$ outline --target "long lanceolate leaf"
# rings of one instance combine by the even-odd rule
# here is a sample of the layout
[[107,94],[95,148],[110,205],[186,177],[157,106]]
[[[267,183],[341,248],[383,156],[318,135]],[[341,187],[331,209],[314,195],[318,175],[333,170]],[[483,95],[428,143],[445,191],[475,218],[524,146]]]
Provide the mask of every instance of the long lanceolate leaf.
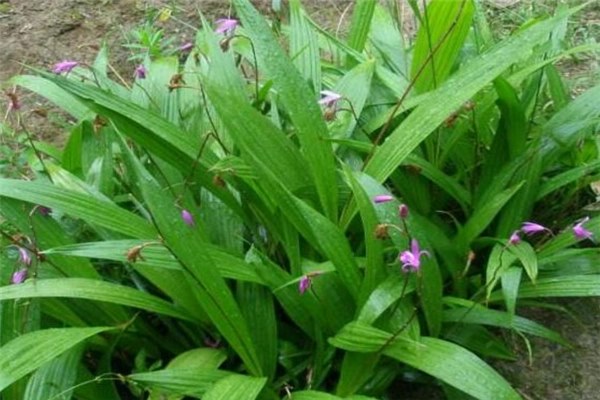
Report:
[[197,297],[207,314],[223,336],[240,357],[251,374],[258,376],[262,375],[262,368],[244,318],[229,288],[220,274],[212,258],[203,248],[204,241],[200,226],[189,226],[181,219],[180,212],[174,205],[175,200],[162,190],[155,179],[147,172],[122,141],[122,147],[128,167],[135,171],[140,189],[151,213],[156,226],[160,232],[165,244],[177,258],[183,267]]
[[320,110],[315,99],[315,94],[311,92],[307,84],[280,47],[266,22],[248,0],[233,0],[234,5],[248,33],[266,74],[274,82],[274,86],[278,91],[279,97],[289,113],[294,125],[318,192],[321,203],[326,215],[333,220],[337,218],[338,195],[337,190],[335,164],[331,144],[324,139],[329,135]]
[[413,341],[401,336],[393,340],[393,334],[360,324],[354,323],[345,327],[337,336],[329,341],[335,346],[349,351],[373,353],[382,351],[384,355],[405,363],[417,369],[421,370],[478,399],[521,399],[516,391],[495,371],[487,364],[471,352],[455,344],[439,339],[428,337],[422,337],[417,341]]
[[74,346],[92,336],[113,328],[99,327],[91,328],[74,328],[50,329],[37,331],[23,335],[13,340],[0,348],[0,392],[13,383]]
[[59,210],[74,217],[79,217],[90,223],[130,236],[138,238],[156,238],[156,232],[150,224],[139,216],[119,207],[113,203],[99,200],[91,196],[59,188],[49,184],[37,182],[6,179],[0,179],[0,195],[26,201]]
[[[247,157],[253,164],[260,179],[261,184],[269,194],[273,202],[279,206],[284,214],[309,243],[318,249],[332,261],[349,291],[356,297],[360,280],[357,266],[347,240],[337,226],[305,202],[292,194],[289,188],[289,184],[281,179],[281,171],[271,168],[268,161],[256,151],[247,152]],[[248,127],[257,128],[252,130],[254,135],[260,134],[260,126],[267,126],[262,116],[251,112],[244,103],[238,102],[238,98],[230,98],[210,82],[206,82],[206,90],[224,124],[232,134],[240,139],[240,144],[251,145],[248,141],[254,141],[259,139],[243,138]],[[249,111],[240,113],[240,110]]]
[[506,40],[470,63],[448,79],[439,89],[428,93],[422,102],[387,139],[375,152],[365,171],[380,181],[383,182],[420,143],[453,112],[513,64],[527,57],[535,46],[546,40],[551,30],[562,20],[577,10],[572,8],[569,12],[539,23]]
[[76,298],[99,301],[134,307],[186,320],[194,320],[188,315],[162,299],[129,287],[97,280],[78,278],[62,278],[60,279],[47,279],[30,281],[17,285],[12,285],[0,287],[0,301],[11,299],[45,297]]

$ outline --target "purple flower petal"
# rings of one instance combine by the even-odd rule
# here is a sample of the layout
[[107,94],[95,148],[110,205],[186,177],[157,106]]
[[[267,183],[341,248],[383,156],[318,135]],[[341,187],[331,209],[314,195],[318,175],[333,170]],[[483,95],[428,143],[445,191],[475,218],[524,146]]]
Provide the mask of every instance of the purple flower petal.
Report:
[[550,232],[551,232],[549,229],[539,224],[532,222],[524,222],[521,228],[521,231],[527,235],[531,235],[545,231]]
[[192,227],[195,226],[195,221],[193,216],[188,210],[184,209],[181,212],[181,217],[183,220],[187,225]]
[[521,238],[519,235],[519,231],[517,230],[512,233],[509,239],[509,243],[513,245],[515,245],[521,242]]
[[179,50],[183,52],[187,52],[191,50],[194,46],[195,45],[191,42],[187,42],[185,43],[179,47]]
[[582,225],[591,219],[588,217],[586,217],[578,223],[573,227],[573,233],[578,240],[590,239],[593,237],[593,233],[584,227]]
[[419,242],[415,239],[412,239],[411,244],[411,250],[405,250],[400,254],[399,258],[402,263],[402,270],[405,272],[416,272],[420,270],[421,264],[421,256],[424,255],[430,256],[429,252],[420,250]]
[[399,214],[400,218],[405,219],[407,218],[409,213],[409,209],[407,205],[405,204],[401,204],[399,207]]
[[77,61],[68,60],[64,60],[54,65],[53,72],[57,74],[66,73],[68,73],[79,64]]
[[140,64],[135,68],[134,75],[137,79],[144,79],[146,78],[147,70],[143,64]]
[[216,24],[215,33],[220,34],[222,33],[229,34],[233,33],[238,25],[238,21],[235,19],[230,19],[225,18],[221,19],[217,19]]
[[373,200],[376,204],[388,202],[394,200],[394,197],[390,195],[378,195],[374,197]]
[[304,294],[310,287],[311,284],[311,280],[309,276],[307,275],[303,275],[305,276],[302,276],[299,282],[298,290],[300,294]]
[[26,266],[30,266],[32,262],[31,255],[30,257],[29,251],[22,247],[18,247],[19,256],[18,260],[24,265]]
[[324,106],[331,107],[335,106],[336,104],[342,97],[341,95],[332,91],[326,90],[324,90],[319,93],[323,96],[318,102],[319,104]]
[[11,284],[18,284],[23,283],[26,279],[28,275],[28,272],[26,268],[23,268],[13,273],[11,279]]

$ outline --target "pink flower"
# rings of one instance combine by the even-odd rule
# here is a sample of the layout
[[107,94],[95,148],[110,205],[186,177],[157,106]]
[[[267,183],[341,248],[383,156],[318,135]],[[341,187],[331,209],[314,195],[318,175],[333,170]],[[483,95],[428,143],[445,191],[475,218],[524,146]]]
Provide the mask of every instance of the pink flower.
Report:
[[577,239],[581,240],[586,239],[591,239],[593,235],[593,233],[587,229],[583,227],[583,224],[587,222],[590,218],[589,217],[585,217],[573,227],[573,233]]
[[134,76],[138,79],[144,79],[146,78],[147,70],[143,64],[141,64],[137,66],[134,71]]
[[417,240],[412,238],[411,245],[411,250],[407,250],[402,252],[399,257],[400,260],[403,264],[401,269],[405,272],[415,272],[419,271],[421,265],[421,261],[420,259],[422,255],[430,256],[429,252],[425,251],[421,251]]
[[26,280],[28,273],[27,268],[23,268],[13,273],[11,279],[11,284],[18,284],[22,283]]
[[407,205],[405,204],[401,204],[398,210],[400,218],[404,219],[408,217],[409,211],[409,209]]
[[541,232],[546,231],[551,233],[551,231],[547,228],[539,224],[532,222],[524,222],[521,228],[521,231],[527,235],[532,235]]
[[319,93],[323,96],[318,102],[321,106],[322,105],[329,107],[334,107],[336,104],[342,97],[341,95],[332,91],[326,90],[324,90]]
[[312,282],[312,278],[321,274],[321,272],[319,271],[314,271],[306,274],[302,276],[299,282],[298,289],[298,290],[301,295],[305,293],[308,289],[310,289]]
[[191,42],[187,42],[185,43],[179,47],[179,50],[183,52],[186,52],[191,50],[194,46],[195,45]]
[[30,266],[32,262],[32,260],[28,250],[22,247],[18,247],[19,256],[18,261],[22,263],[22,264],[26,266]]
[[303,275],[299,282],[298,290],[300,294],[303,294],[310,288],[311,284],[311,280],[309,276],[307,275]]
[[376,204],[389,202],[390,201],[394,200],[394,197],[390,195],[378,195],[374,197],[373,200]]
[[509,239],[509,244],[514,245],[515,245],[521,242],[521,238],[519,235],[519,230],[517,230],[512,233]]
[[238,25],[238,21],[236,19],[232,19],[222,18],[224,19],[220,19],[216,20],[216,26],[215,33],[220,34],[222,33],[227,34],[232,34],[235,30]]
[[68,60],[64,60],[54,65],[53,72],[57,74],[66,73],[68,73],[79,64],[77,61]]
[[181,212],[181,217],[185,223],[189,226],[195,226],[195,221],[193,216],[188,210],[184,209]]

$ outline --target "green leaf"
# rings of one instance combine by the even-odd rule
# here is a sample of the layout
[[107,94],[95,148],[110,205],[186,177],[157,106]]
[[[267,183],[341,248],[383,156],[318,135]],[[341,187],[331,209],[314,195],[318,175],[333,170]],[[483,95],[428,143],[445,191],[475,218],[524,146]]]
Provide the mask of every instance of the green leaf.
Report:
[[228,400],[232,399],[241,400],[253,400],[259,395],[267,380],[267,378],[261,378],[238,375],[231,375],[216,382],[205,394],[202,398],[204,400]]
[[453,322],[463,324],[478,324],[513,329],[523,333],[538,336],[568,346],[568,342],[558,333],[534,321],[502,311],[489,309],[476,304],[467,304],[471,302],[462,301],[460,302],[469,308],[464,307],[445,310],[443,314],[444,322]]
[[415,87],[420,93],[439,86],[448,76],[460,52],[469,31],[474,10],[472,0],[451,1],[433,0],[427,6],[423,15],[422,24],[417,34],[411,70],[411,79],[416,79]]
[[574,8],[567,13],[536,24],[497,45],[462,68],[454,74],[441,86],[437,90],[427,93],[421,100],[419,105],[390,135],[387,139],[375,152],[365,171],[379,181],[384,181],[421,142],[453,112],[514,63],[518,62],[529,56],[533,48],[547,39],[549,33],[554,27],[559,22],[578,9]]
[[[27,400],[45,400],[52,399],[55,395],[57,399],[70,399],[72,395],[73,389],[77,376],[77,371],[83,350],[83,346],[78,346],[69,350],[58,357],[47,363],[37,370],[28,381],[24,397]],[[63,394],[60,396],[56,395]]]
[[401,335],[394,339],[392,334],[356,323],[351,323],[329,341],[335,346],[348,351],[371,352],[382,351],[384,355],[395,359],[431,375],[456,388],[478,399],[500,398],[505,399],[520,399],[518,393],[495,371],[487,364],[475,355],[462,347],[444,340],[428,337],[422,337],[417,341],[410,340]]
[[43,96],[79,120],[83,119],[92,115],[92,112],[75,96],[69,93],[54,83],[44,78],[30,75],[19,75],[10,79],[10,83],[16,85],[21,86],[38,94]]
[[107,327],[92,327],[88,328],[60,328],[35,331],[18,337],[0,348],[0,392],[19,379],[34,371],[43,365],[90,337],[113,328]]
[[277,318],[273,300],[273,296],[269,290],[263,286],[255,284],[239,282],[237,286],[237,298],[241,311],[244,316],[254,343],[255,343],[264,374],[271,379],[274,377],[277,364],[278,352]]
[[143,167],[126,146],[123,142],[122,149],[127,166],[137,175],[137,184],[142,193],[166,247],[168,247],[184,268],[188,281],[192,284],[194,291],[204,310],[220,332],[241,358],[252,375],[262,375],[262,369],[246,323],[234,298],[229,288],[219,273],[213,260],[203,247],[205,233],[201,232],[198,224],[192,227],[187,225],[182,219],[179,210],[173,206],[177,201],[161,188],[158,183]]
[[323,139],[329,136],[321,111],[316,101],[315,96],[283,51],[265,20],[251,4],[248,0],[232,0],[237,12],[256,50],[257,56],[261,62],[267,77],[271,79],[281,101],[287,110],[293,123],[311,174],[311,180],[315,183],[321,204],[325,214],[331,220],[337,220],[338,197],[335,164],[331,144]]
[[529,243],[522,241],[519,244],[513,245],[508,246],[508,250],[516,256],[522,264],[527,274],[533,283],[535,284],[538,272],[538,262],[537,255],[535,250]]
[[154,238],[156,233],[150,224],[139,216],[121,208],[111,202],[100,200],[91,196],[57,187],[46,183],[6,179],[0,179],[0,195],[25,201],[59,210],[72,216],[84,219],[86,222],[110,229],[128,236],[139,238]]
[[184,368],[170,368],[156,371],[132,374],[126,377],[143,385],[147,385],[156,390],[182,395],[193,396],[198,398],[203,395],[217,381],[233,374],[232,372],[224,371],[209,367],[197,367],[191,368],[188,367]]
[[[535,284],[529,283],[522,284],[519,291],[519,299],[530,298],[559,297],[577,297],[600,296],[600,275],[575,275],[573,276],[563,276],[554,278],[540,279]],[[493,292],[489,298],[490,301],[496,301],[502,298],[501,292]]]
[[514,196],[524,183],[522,182],[499,193],[488,202],[480,204],[460,231],[457,238],[457,242],[461,249],[467,249],[470,243],[474,240],[485,230],[495,217],[510,199]]
[[[347,41],[348,46],[357,51],[362,52],[366,43],[370,29],[371,24],[377,3],[376,1],[361,1],[357,2],[354,8]],[[349,60],[353,60],[351,57]]]
[[302,8],[299,0],[291,0],[289,3],[290,17],[290,31],[289,35],[290,51],[294,64],[313,89],[315,93],[319,92],[321,88],[321,74],[320,53],[318,45],[318,38],[306,17],[305,12]]
[[188,315],[167,302],[154,296],[129,287],[97,280],[78,278],[62,278],[60,279],[52,279],[30,280],[20,284],[0,287],[0,300],[26,298],[49,297],[76,298],[113,303],[137,308],[166,315],[185,320],[194,320]]

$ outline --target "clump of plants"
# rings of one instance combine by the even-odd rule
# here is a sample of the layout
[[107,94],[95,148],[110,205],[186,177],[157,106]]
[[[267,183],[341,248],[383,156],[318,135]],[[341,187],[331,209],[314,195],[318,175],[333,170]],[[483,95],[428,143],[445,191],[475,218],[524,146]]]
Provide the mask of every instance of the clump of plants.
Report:
[[[141,63],[132,67],[131,79],[113,79],[107,71],[106,48],[91,65],[77,59],[58,62],[51,71],[35,70],[8,82],[45,97],[76,119],[63,149],[28,141],[33,150],[27,179],[0,178],[0,212],[5,250],[0,256],[0,390],[7,398],[48,399],[274,399],[399,398],[398,382],[416,382],[441,388],[449,398],[516,399],[521,397],[486,361],[516,357],[504,340],[506,331],[525,340],[535,335],[568,346],[568,342],[556,332],[518,313],[521,306],[544,306],[548,297],[600,295],[597,239],[600,227],[588,186],[598,178],[599,85],[572,99],[554,63],[572,53],[595,50],[590,45],[564,49],[564,28],[577,7],[532,21],[504,40],[494,41],[479,2],[432,0],[425,10],[414,9],[420,25],[413,42],[404,41],[394,12],[372,0],[355,3],[347,38],[339,38],[320,28],[304,12],[298,0],[289,0],[289,22],[276,29],[245,0],[233,0],[235,17],[201,22],[195,41],[176,50],[151,45]],[[25,117],[13,106],[11,118]]]

